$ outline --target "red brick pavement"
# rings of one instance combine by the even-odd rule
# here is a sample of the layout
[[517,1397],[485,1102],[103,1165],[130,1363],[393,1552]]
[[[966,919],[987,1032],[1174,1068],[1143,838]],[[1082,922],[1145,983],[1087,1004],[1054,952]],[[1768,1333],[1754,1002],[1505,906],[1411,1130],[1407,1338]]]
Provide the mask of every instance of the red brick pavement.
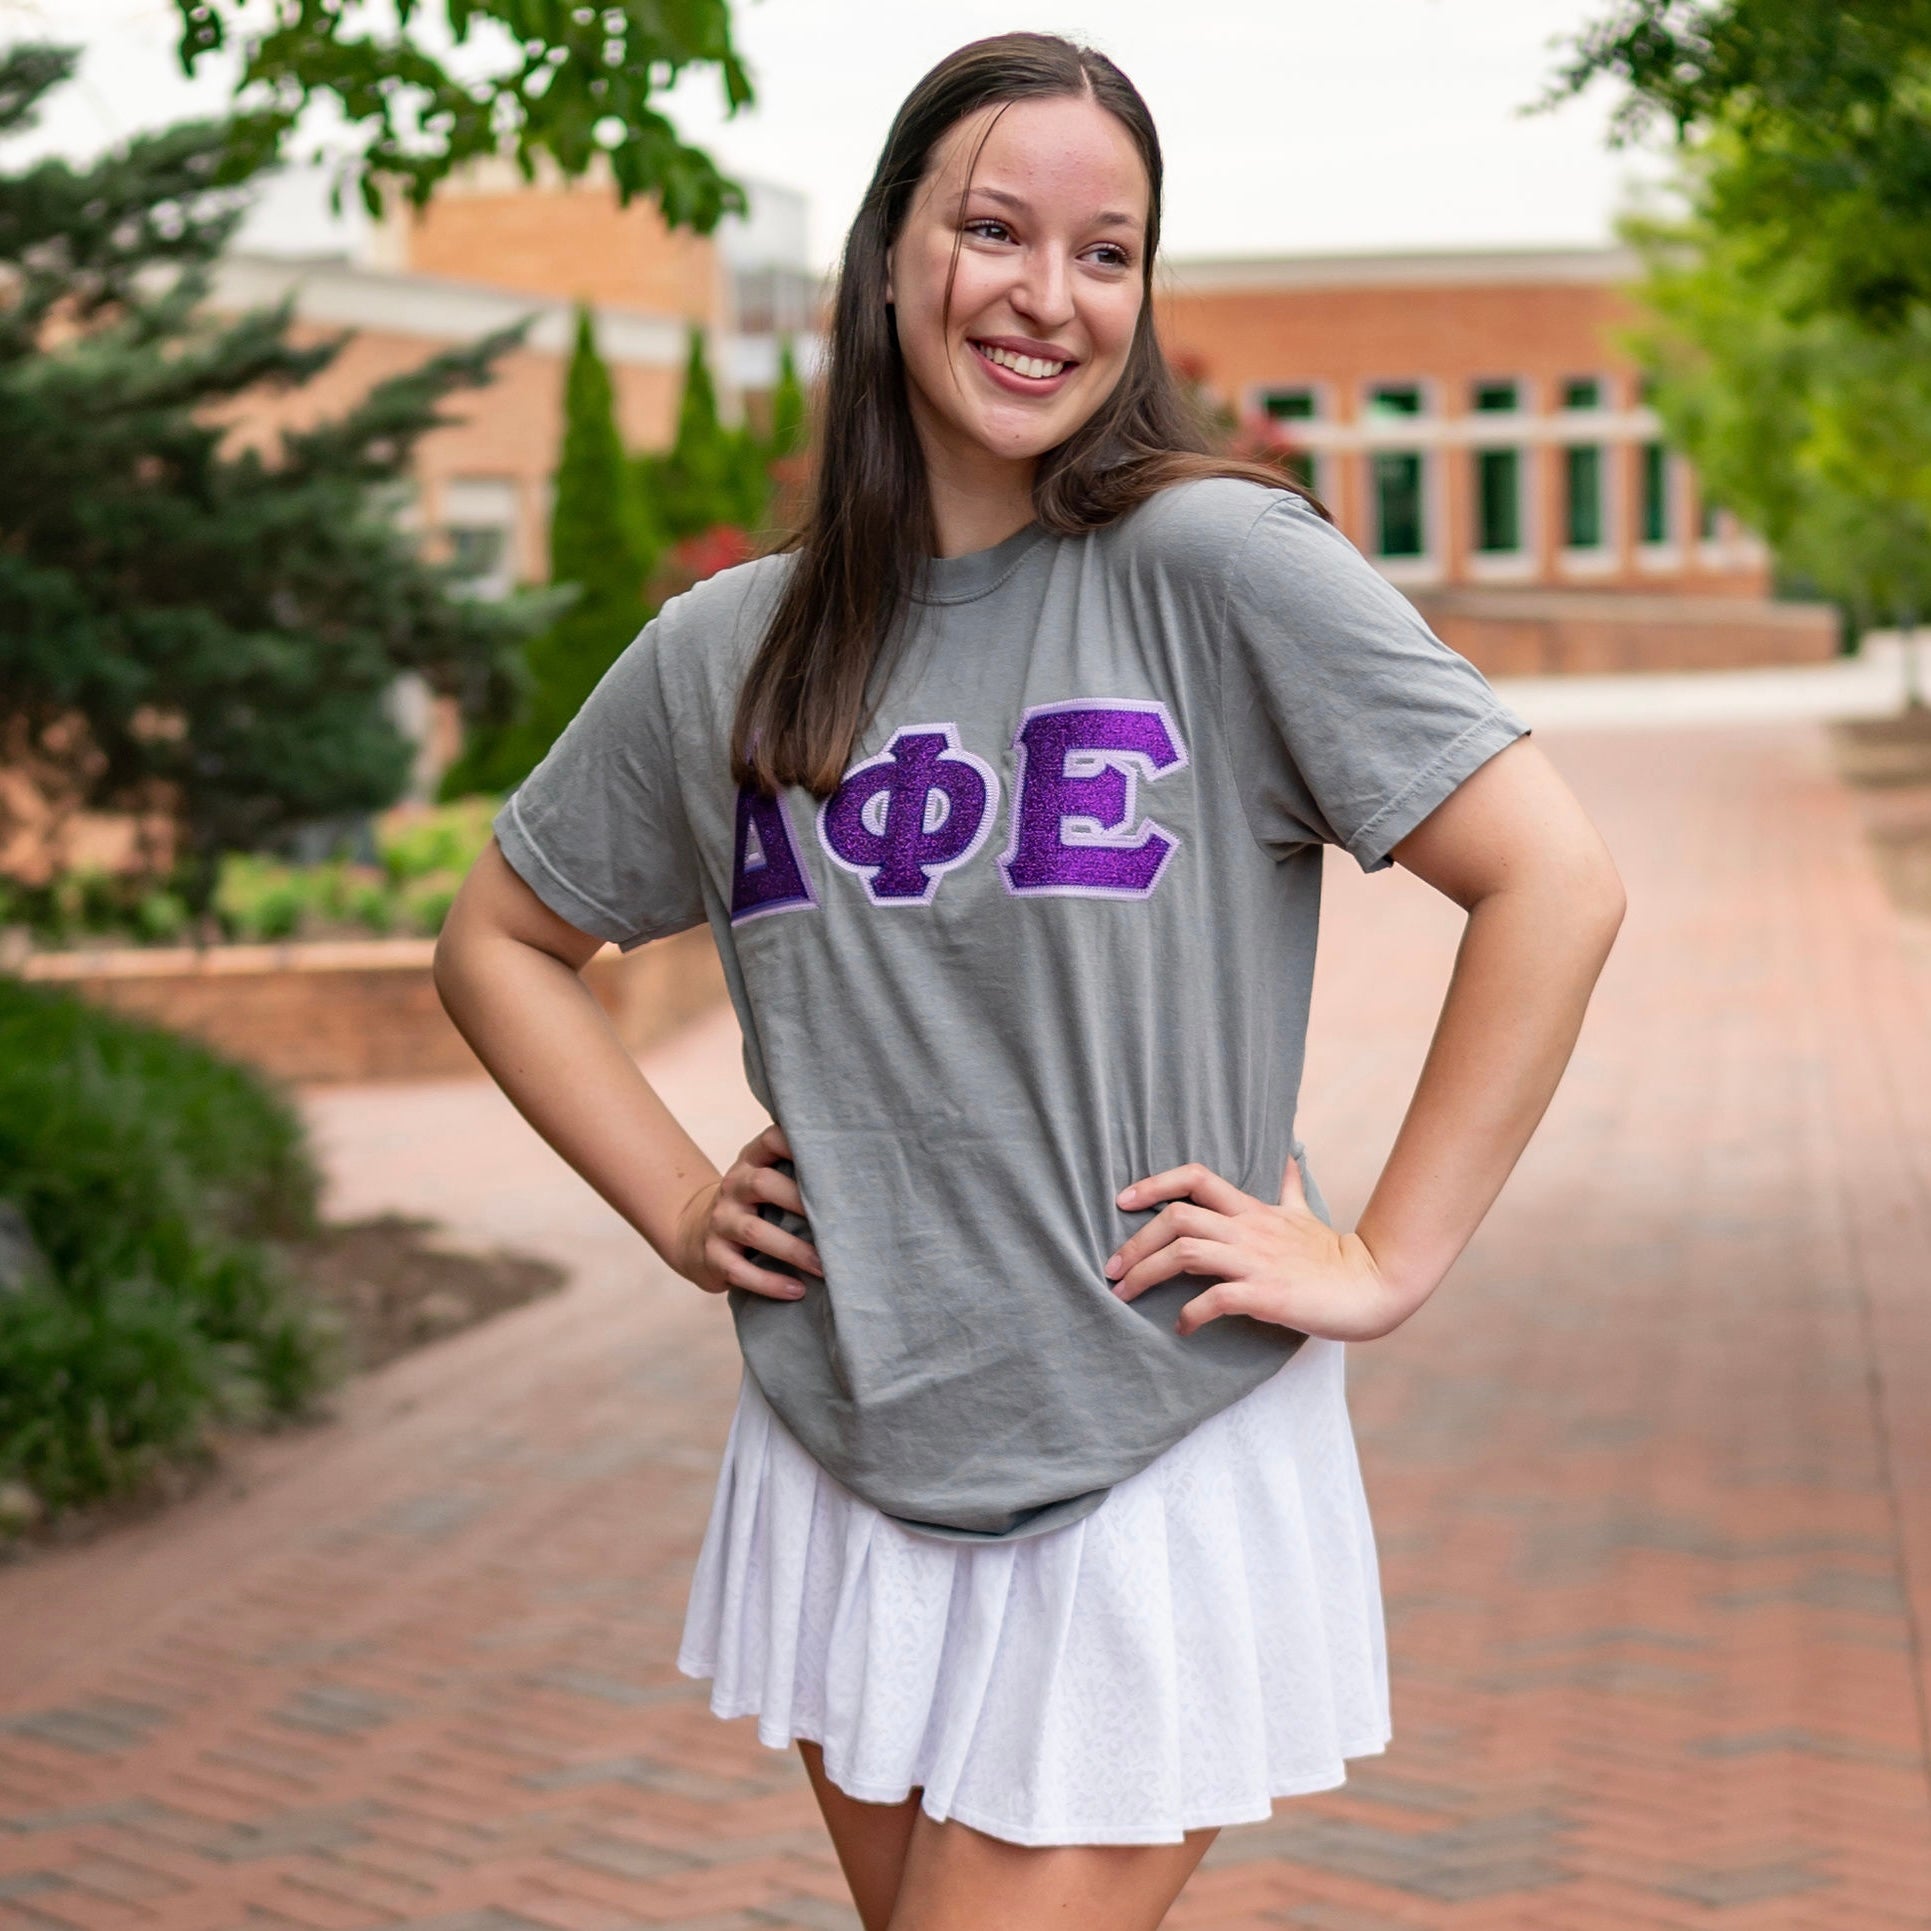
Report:
[[[1296,1925],[1322,1931],[1894,1930],[1931,1926],[1931,1785],[1922,1631],[1931,1615],[1931,978],[1912,964],[1814,732],[1796,730],[1573,736],[1553,745],[1622,857],[1633,909],[1570,1078],[1509,1192],[1453,1280],[1403,1332],[1351,1356],[1351,1393],[1382,1550],[1394,1665],[1395,1744],[1336,1793],[1278,1803],[1273,1821],[1224,1831],[1170,1921],[1177,1931]],[[725,1309],[667,1276],[484,1087],[454,1083],[332,1094],[314,1104],[345,1211],[396,1205],[439,1214],[461,1235],[541,1246],[577,1270],[568,1293],[426,1351],[351,1390],[333,1423],[245,1451],[222,1483],[162,1520],[0,1575],[0,1927],[5,1931],[632,1931],[854,1926],[797,1760],[712,1717],[671,1658],[738,1369]],[[1336,1204],[1360,1201],[1418,1064],[1457,922],[1423,887],[1334,865],[1306,1130]],[[756,1127],[724,1019],[655,1056],[652,1071],[719,1152]]]

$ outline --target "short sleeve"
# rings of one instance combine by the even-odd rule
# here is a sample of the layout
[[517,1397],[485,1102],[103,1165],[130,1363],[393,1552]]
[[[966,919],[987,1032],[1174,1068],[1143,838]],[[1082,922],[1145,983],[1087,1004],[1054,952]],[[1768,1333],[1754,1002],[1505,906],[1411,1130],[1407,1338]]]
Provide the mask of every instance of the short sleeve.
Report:
[[674,727],[666,705],[659,661],[664,618],[650,622],[609,669],[538,766],[504,804],[494,820],[495,835],[508,863],[548,907],[576,928],[626,948],[700,924],[705,915],[698,856],[681,795],[672,749]]
[[1277,857],[1312,842],[1338,843],[1367,871],[1388,865],[1392,848],[1483,763],[1529,730],[1470,663],[1435,636],[1414,607],[1340,533],[1298,498],[1281,492],[1251,528],[1228,585],[1221,679],[1222,714],[1249,820],[1257,841]]

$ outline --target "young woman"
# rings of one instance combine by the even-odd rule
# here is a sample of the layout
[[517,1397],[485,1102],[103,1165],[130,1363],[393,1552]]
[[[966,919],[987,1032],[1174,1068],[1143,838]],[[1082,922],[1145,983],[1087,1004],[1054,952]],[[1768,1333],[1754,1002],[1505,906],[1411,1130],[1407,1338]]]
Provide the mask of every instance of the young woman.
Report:
[[[844,252],[822,396],[815,504],[790,551],[724,573],[665,606],[503,811],[440,941],[437,979],[456,1022],[524,1114],[685,1278],[728,1299],[746,1364],[677,1660],[776,1747],[796,1739],[868,1931],[1138,1931],[1158,1924],[1219,1826],[1267,1817],[1275,1797],[1333,1786],[1391,1734],[1376,1561],[1342,1389],[1344,1345],[1387,1335],[1432,1294],[1490,1206],[1553,1092],[1622,912],[1618,878],[1590,824],[1511,714],[1282,475],[1205,455],[1158,349],[1148,300],[1160,218],[1161,157],[1144,102],[1110,61],[1055,37],[979,41],[939,63],[902,106]],[[1325,843],[1373,870],[1396,860],[1467,909],[1466,932],[1423,1075],[1378,1185],[1353,1232],[1331,1228],[1293,1132]],[[639,1075],[577,975],[602,941],[633,945],[704,921],[716,934],[768,1128],[719,1176]]]

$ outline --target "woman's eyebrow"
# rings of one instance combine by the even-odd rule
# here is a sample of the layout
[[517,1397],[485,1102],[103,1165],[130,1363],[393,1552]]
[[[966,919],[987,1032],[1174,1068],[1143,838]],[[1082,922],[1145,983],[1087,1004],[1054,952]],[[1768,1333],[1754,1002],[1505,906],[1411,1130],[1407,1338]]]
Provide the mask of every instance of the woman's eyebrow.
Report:
[[[1022,197],[1004,190],[989,187],[974,183],[969,193],[1020,213],[1030,213],[1030,204]],[[1100,212],[1091,218],[1090,225],[1136,228],[1143,226],[1141,218],[1133,214],[1111,210]]]

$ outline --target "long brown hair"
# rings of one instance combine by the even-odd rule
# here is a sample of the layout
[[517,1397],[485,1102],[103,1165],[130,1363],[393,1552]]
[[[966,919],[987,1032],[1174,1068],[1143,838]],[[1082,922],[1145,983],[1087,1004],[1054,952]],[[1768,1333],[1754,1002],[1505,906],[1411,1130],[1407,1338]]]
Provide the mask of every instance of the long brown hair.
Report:
[[1028,99],[1088,96],[1122,123],[1140,152],[1149,184],[1142,305],[1124,369],[1113,391],[1076,433],[1039,459],[1032,490],[1036,520],[1055,534],[1076,535],[1104,527],[1167,486],[1202,477],[1241,477],[1317,499],[1280,469],[1215,454],[1158,345],[1152,310],[1152,275],[1159,237],[1163,163],[1152,118],[1138,90],[1105,55],[1057,36],[1013,32],[964,45],[927,72],[900,108],[844,246],[820,390],[812,497],[800,528],[784,547],[798,552],[739,696],[731,746],[733,777],[767,792],[800,783],[822,798],[835,790],[866,722],[875,681],[936,543],[928,488],[892,312],[884,302],[888,255],[938,143],[960,121],[983,108]]

